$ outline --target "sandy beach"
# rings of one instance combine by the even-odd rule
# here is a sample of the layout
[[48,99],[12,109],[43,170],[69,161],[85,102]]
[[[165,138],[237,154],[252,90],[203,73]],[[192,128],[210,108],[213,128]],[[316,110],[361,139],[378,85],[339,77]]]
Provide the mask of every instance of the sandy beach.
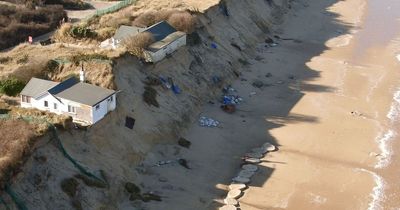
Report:
[[[139,178],[145,185],[166,197],[164,202],[145,205],[149,209],[213,209],[222,206],[231,180],[240,171],[241,156],[253,148],[268,142],[279,146],[279,151],[269,154],[263,159],[259,170],[253,178],[243,197],[239,199],[240,209],[382,209],[384,181],[378,169],[387,157],[379,144],[380,138],[385,132],[387,124],[387,115],[393,96],[393,87],[399,75],[394,70],[398,64],[393,54],[393,43],[374,46],[374,42],[382,41],[359,33],[367,16],[367,1],[361,0],[335,1],[305,1],[301,3],[295,3],[284,23],[274,32],[282,39],[276,39],[279,45],[264,51],[257,51],[257,56],[264,59],[253,59],[241,77],[231,85],[244,100],[235,114],[228,114],[221,111],[218,105],[207,104],[201,115],[213,118],[221,122],[221,126],[217,128],[200,127],[196,121],[184,136],[192,142],[191,149],[183,149],[170,145],[160,145],[145,159],[144,164],[150,164],[158,161],[183,157],[188,160],[191,170],[169,166],[162,166],[149,169],[148,174]],[[266,86],[259,88],[251,85],[254,80],[261,80]]]

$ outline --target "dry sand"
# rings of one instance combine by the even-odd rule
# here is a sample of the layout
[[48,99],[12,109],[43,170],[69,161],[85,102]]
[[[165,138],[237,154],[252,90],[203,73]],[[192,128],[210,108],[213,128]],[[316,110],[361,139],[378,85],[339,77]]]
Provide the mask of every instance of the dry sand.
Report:
[[[215,209],[227,194],[227,186],[240,169],[240,156],[267,141],[279,145],[279,152],[268,154],[245,194],[240,200],[240,209],[366,209],[376,201],[370,194],[375,186],[374,178],[379,178],[374,169],[377,160],[375,155],[380,153],[375,141],[391,100],[390,85],[395,82],[395,78],[389,76],[394,72],[394,60],[389,54],[382,56],[389,59],[376,59],[376,54],[354,55],[355,42],[354,37],[361,25],[366,5],[365,0],[329,1],[306,1],[295,3],[286,22],[277,33],[284,38],[292,38],[299,41],[280,41],[278,46],[258,54],[263,60],[252,60],[250,65],[241,77],[245,79],[236,81],[232,85],[244,99],[239,111],[232,115],[221,112],[218,105],[205,105],[202,115],[218,119],[222,125],[218,128],[203,128],[194,123],[185,136],[194,144],[189,150],[176,151],[173,146],[159,146],[147,158],[143,164],[150,164],[160,160],[172,159],[178,156],[186,158],[192,166],[192,170],[171,166],[162,166],[151,169],[150,175],[141,177],[143,183],[166,197],[163,202],[147,204],[148,209]],[[261,89],[254,88],[251,84],[257,78],[270,85]],[[265,77],[266,73],[271,73],[273,77]],[[352,63],[354,56],[359,58]],[[255,90],[256,95],[249,96]]]

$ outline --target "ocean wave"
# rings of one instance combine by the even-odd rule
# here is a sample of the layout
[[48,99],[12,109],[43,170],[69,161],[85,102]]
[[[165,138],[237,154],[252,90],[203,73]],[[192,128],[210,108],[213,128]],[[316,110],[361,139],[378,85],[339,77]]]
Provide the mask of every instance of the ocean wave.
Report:
[[400,113],[400,89],[396,91],[393,97],[393,101],[389,111],[387,115],[387,119],[388,118],[393,122],[397,121]]
[[378,136],[377,141],[381,152],[378,157],[378,161],[376,165],[375,166],[376,169],[378,169],[386,167],[390,162],[392,154],[392,151],[389,142],[393,139],[396,134],[396,132],[392,130],[388,130],[387,132],[383,134]]
[[384,192],[384,190],[386,186],[386,184],[383,178],[376,173],[365,169],[359,168],[357,169],[360,171],[362,171],[371,174],[373,177],[376,185],[375,186],[372,191],[370,195],[372,197],[372,201],[368,204],[368,210],[382,210],[383,208],[381,204],[385,197]]

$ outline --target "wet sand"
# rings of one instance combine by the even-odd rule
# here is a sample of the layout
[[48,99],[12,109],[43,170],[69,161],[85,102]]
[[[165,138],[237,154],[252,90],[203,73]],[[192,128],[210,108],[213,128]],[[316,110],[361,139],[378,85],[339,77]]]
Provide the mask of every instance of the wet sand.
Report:
[[[328,1],[305,1],[295,4],[286,21],[275,33],[281,37],[293,39],[297,41],[278,40],[279,46],[257,53],[263,60],[252,60],[239,80],[231,84],[245,100],[239,107],[239,111],[232,115],[221,112],[218,105],[206,105],[201,115],[212,117],[221,122],[221,128],[203,128],[194,123],[185,136],[193,143],[191,150],[179,149],[170,145],[160,145],[143,162],[149,164],[163,158],[172,158],[178,153],[190,162],[191,170],[173,167],[159,167],[151,169],[149,175],[141,177],[141,181],[147,186],[169,197],[161,203],[146,204],[148,209],[214,209],[221,205],[231,179],[239,172],[242,155],[267,141],[279,146],[279,151],[268,154],[260,165],[260,169],[253,178],[240,201],[240,209],[378,209],[385,204],[382,192],[386,173],[394,174],[378,167],[386,160],[380,137],[387,133],[389,123],[387,117],[392,101],[394,88],[399,76],[396,70],[398,64],[393,54],[396,48],[395,43],[373,45],[374,40],[383,41],[372,36],[367,39],[360,35],[368,16],[366,0]],[[259,89],[250,84],[256,79],[261,80],[268,85]],[[156,180],[168,180],[166,184],[161,184]],[[266,77],[266,73],[271,73],[271,77]],[[361,43],[369,43],[368,47]]]

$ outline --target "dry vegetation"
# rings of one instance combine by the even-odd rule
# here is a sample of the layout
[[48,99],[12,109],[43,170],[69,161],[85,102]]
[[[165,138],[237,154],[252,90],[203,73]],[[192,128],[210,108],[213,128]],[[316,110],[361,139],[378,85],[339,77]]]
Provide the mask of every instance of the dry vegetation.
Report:
[[13,6],[2,4],[0,4],[0,49],[4,49],[15,45],[28,39],[28,36],[38,36],[48,32],[56,28],[59,24],[62,19],[68,17],[64,11],[62,6],[48,6],[35,9],[28,8],[24,6]]
[[[26,159],[30,155],[35,143],[35,140],[46,133],[48,129],[48,125],[46,121],[53,123],[59,128],[70,128],[72,120],[69,116],[61,116],[37,110],[31,110],[18,108],[10,105],[4,101],[13,101],[13,98],[0,97],[0,114],[8,113],[11,117],[8,119],[0,119],[0,189],[3,183],[13,176]],[[25,115],[32,119],[30,120],[24,120]]]
[[151,44],[154,42],[154,38],[152,34],[147,32],[143,32],[145,33],[139,33],[138,35],[130,37],[125,40],[124,41],[123,45],[125,46],[127,51],[132,54],[140,58],[144,58],[144,54],[143,53],[145,48],[146,48]]
[[[24,44],[7,53],[0,53],[0,81],[6,78],[16,78],[24,82],[28,82],[33,77],[35,77],[57,81],[61,81],[70,76],[79,75],[80,65],[82,62],[84,65],[88,82],[102,87],[114,89],[114,77],[112,71],[113,59],[126,52],[123,50],[118,50],[114,51],[91,48],[70,47],[60,44],[55,44],[48,46],[30,45]],[[26,62],[18,63],[18,60],[25,59],[27,57]]]

